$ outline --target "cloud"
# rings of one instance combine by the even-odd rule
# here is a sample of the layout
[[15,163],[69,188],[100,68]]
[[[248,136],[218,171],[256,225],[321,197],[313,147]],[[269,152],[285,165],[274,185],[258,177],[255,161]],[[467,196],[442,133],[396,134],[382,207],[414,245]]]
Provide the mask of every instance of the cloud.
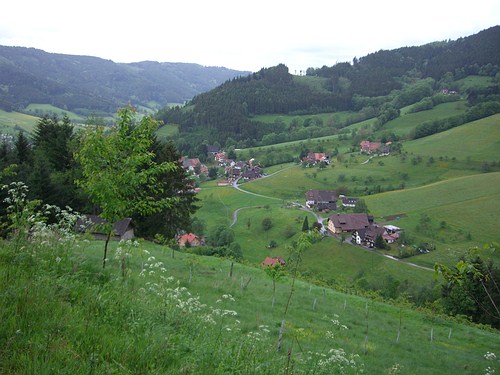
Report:
[[97,56],[119,62],[150,60],[173,62],[187,62],[256,71],[261,68],[283,63],[293,70],[300,70],[312,67],[330,66],[340,61],[351,61],[354,56],[360,57],[375,51],[467,36],[497,24],[500,17],[500,2],[493,0],[476,0],[473,5],[447,0],[422,0],[410,4],[389,0],[347,2],[312,0],[302,3],[274,0],[235,1],[231,0],[176,0],[165,2],[146,0],[140,2],[108,0],[102,1],[71,2],[59,0],[18,0],[3,3],[0,18],[0,44],[40,48],[50,52]]

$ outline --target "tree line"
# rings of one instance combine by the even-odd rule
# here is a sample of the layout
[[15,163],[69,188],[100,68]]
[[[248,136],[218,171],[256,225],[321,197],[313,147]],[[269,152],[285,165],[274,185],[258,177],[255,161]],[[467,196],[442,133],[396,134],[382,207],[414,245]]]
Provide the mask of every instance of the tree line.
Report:
[[[124,122],[121,132],[116,137],[119,127],[107,128],[87,123],[86,130],[76,129],[65,114],[62,118],[45,116],[39,120],[31,137],[27,136],[24,132],[19,132],[12,143],[5,141],[0,144],[0,159],[1,181],[4,186],[16,181],[21,181],[28,186],[27,198],[45,204],[71,208],[79,212],[89,214],[103,214],[112,206],[113,215],[105,215],[107,220],[116,221],[126,216],[133,218],[137,235],[152,239],[157,233],[167,238],[173,238],[181,231],[190,229],[192,215],[198,207],[192,184],[179,161],[181,157],[173,141],[163,142],[154,137],[153,127],[156,131],[157,123],[151,119],[149,133],[135,134],[144,120],[137,121],[130,111],[125,119],[119,116],[119,123]],[[141,175],[154,177],[154,184],[142,182],[132,185]],[[169,205],[157,205],[157,209],[151,210],[144,209],[146,202],[149,206],[168,198]],[[163,165],[166,163],[172,167],[160,169],[156,175],[151,174],[152,165]],[[120,191],[121,196],[113,198],[111,190],[106,194],[105,186]],[[90,187],[85,182],[99,176],[100,181],[94,180],[94,185]],[[110,143],[113,135],[122,143]],[[0,209],[4,218],[6,209],[2,204]],[[131,157],[137,153],[135,164],[131,162]],[[94,134],[93,140],[89,143],[89,134]],[[105,170],[109,171],[108,175],[98,174]],[[133,207],[118,211],[117,207]],[[5,198],[6,191],[1,191],[1,198]],[[105,197],[96,197],[101,192]],[[5,235],[5,224],[1,227]],[[121,181],[119,186],[112,184]],[[143,148],[138,154],[141,143]],[[119,178],[125,178],[122,182]]]
[[[157,118],[165,123],[174,123],[180,125],[180,133],[175,137],[179,148],[186,153],[192,152],[194,144],[204,141],[226,145],[230,141],[239,148],[259,146],[266,143],[271,133],[278,133],[267,124],[253,120],[255,115],[268,114],[302,115],[338,111],[351,111],[365,114],[366,118],[377,117],[379,126],[399,115],[398,110],[411,104],[418,103],[421,109],[432,104],[428,100],[436,101],[435,93],[443,88],[453,88],[454,82],[468,75],[482,75],[492,77],[499,75],[500,53],[495,47],[500,31],[500,27],[494,27],[475,35],[457,40],[433,43],[418,47],[406,47],[388,51],[379,51],[349,62],[338,63],[333,66],[307,70],[307,77],[293,77],[283,63],[246,76],[235,78],[208,92],[196,96],[183,107],[164,108],[158,112]],[[485,94],[471,91],[466,94],[479,100],[483,101],[480,96]],[[306,79],[317,77],[321,83],[315,86]],[[296,135],[295,129],[286,128],[285,132]],[[318,133],[309,132],[308,136],[319,136]],[[336,130],[333,125],[329,129],[331,134]],[[450,95],[445,100],[457,100]]]

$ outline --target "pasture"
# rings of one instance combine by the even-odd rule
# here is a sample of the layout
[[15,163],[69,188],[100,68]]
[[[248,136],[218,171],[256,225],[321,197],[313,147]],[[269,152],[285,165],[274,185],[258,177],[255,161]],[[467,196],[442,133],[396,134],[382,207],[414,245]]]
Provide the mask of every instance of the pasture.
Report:
[[[0,293],[4,298],[0,325],[4,338],[0,371],[4,373],[179,373],[183,372],[221,374],[238,369],[240,373],[275,373],[286,366],[287,358],[293,361],[296,373],[308,373],[320,364],[315,359],[327,357],[330,349],[340,349],[328,373],[336,373],[341,362],[346,373],[384,374],[397,369],[400,373],[437,374],[482,374],[487,367],[498,368],[498,363],[484,358],[487,352],[499,353],[498,333],[450,319],[430,311],[419,311],[404,303],[392,305],[305,282],[299,278],[291,290],[291,275],[284,276],[276,284],[276,304],[272,306],[273,286],[271,280],[260,267],[235,264],[232,277],[228,275],[230,260],[199,256],[178,252],[171,258],[171,249],[143,241],[128,250],[127,262],[123,264],[119,255],[126,244],[110,243],[110,260],[105,270],[100,269],[103,242],[99,241],[77,241],[73,245],[55,250],[40,244],[30,263],[19,262],[7,272],[5,257],[11,255],[9,245],[3,242],[0,248]],[[291,301],[287,312],[282,352],[276,350],[281,321],[289,296]],[[383,272],[388,272],[373,258],[373,265]],[[353,359],[348,365],[341,358]]]
[[21,130],[27,133],[31,133],[38,121],[38,117],[33,116],[17,112],[7,112],[0,109],[0,132],[4,134],[8,134],[14,136]]

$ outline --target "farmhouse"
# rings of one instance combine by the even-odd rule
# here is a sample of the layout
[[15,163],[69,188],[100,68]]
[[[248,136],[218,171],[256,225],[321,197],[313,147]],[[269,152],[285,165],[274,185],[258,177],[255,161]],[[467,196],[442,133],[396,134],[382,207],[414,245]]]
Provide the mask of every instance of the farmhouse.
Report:
[[332,190],[310,190],[305,193],[306,207],[311,208],[315,208],[319,211],[330,210],[337,210],[336,200],[337,202],[337,193]]
[[199,237],[196,235],[192,233],[188,233],[180,236],[179,237],[177,241],[179,247],[184,247],[188,246],[192,247],[199,246],[203,245],[203,240]]
[[[108,222],[96,215],[85,215],[82,219],[78,219],[76,225],[76,231],[83,233],[89,231],[96,239],[107,240],[107,234],[104,230],[104,226],[108,224]],[[131,218],[125,218],[113,224],[113,232],[110,239],[115,240],[126,240],[134,238],[134,230]]]
[[266,257],[264,261],[262,262],[262,266],[274,266],[277,264],[284,266],[286,265],[286,261],[281,257],[277,256],[279,257]]
[[399,238],[399,234],[400,228],[390,225],[385,226],[381,227],[377,225],[371,225],[367,228],[359,229],[353,231],[352,236],[352,242],[372,248],[375,246],[376,237],[381,236],[386,243],[393,243]]
[[244,172],[243,171],[242,177],[245,181],[249,181],[257,179],[261,177],[262,177],[262,172],[260,168],[261,167],[255,167],[250,169],[249,169]]
[[304,163],[310,165],[315,165],[320,163],[323,162],[328,165],[330,162],[330,156],[324,153],[317,153],[311,152],[306,155],[306,156],[302,158],[302,163]]
[[369,217],[366,213],[353,213],[351,214],[337,214],[330,216],[327,220],[327,227],[330,232],[336,234],[343,233],[352,232],[356,230],[367,229],[370,225],[373,219]]
[[385,156],[390,154],[390,146],[392,142],[388,142],[384,144],[380,142],[373,142],[366,140],[365,140],[360,143],[360,153],[362,153],[370,155],[375,153],[381,156]]
[[198,158],[191,158],[193,159],[183,157],[180,161],[183,168],[187,171],[195,175],[203,174],[207,175],[208,173],[208,168],[206,165],[202,164]]
[[341,196],[342,204],[343,207],[348,207],[353,208],[355,207],[358,200],[357,198],[351,198],[343,196]]

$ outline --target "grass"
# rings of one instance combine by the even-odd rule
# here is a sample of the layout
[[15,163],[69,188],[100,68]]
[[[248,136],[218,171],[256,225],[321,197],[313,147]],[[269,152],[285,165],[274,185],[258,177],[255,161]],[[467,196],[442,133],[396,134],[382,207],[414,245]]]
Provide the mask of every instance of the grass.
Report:
[[436,134],[431,137],[426,137],[410,142],[405,143],[404,149],[410,153],[432,156],[445,156],[450,159],[454,158],[463,160],[467,159],[477,161],[500,161],[500,128],[498,125],[500,121],[500,113],[492,116],[479,120]]
[[18,131],[22,130],[27,133],[31,133],[34,129],[38,121],[38,117],[32,116],[25,114],[17,112],[7,112],[0,109],[0,132],[4,134],[17,135]]
[[331,113],[323,113],[303,115],[259,115],[252,117],[252,120],[259,121],[264,123],[271,124],[278,120],[281,121],[287,125],[290,125],[294,120],[301,124],[302,124],[304,120],[309,119],[313,120],[317,119],[321,121],[325,125],[336,123],[343,122],[350,118],[355,112],[333,112]]
[[466,105],[465,101],[459,101],[457,102],[443,103],[429,110],[403,115],[385,124],[383,128],[386,131],[393,132],[399,136],[407,139],[410,138],[412,133],[417,125],[426,121],[445,118],[464,113],[466,109]]
[[179,129],[178,125],[171,124],[167,124],[162,126],[157,130],[156,134],[161,137],[163,138],[167,138],[174,135],[178,133],[178,129]]
[[[306,212],[285,208],[287,202],[303,202],[305,190],[312,189],[335,190],[342,186],[349,195],[364,198],[377,222],[394,224],[402,228],[412,238],[415,245],[424,242],[434,244],[438,249],[427,254],[411,257],[407,261],[431,269],[435,262],[453,264],[467,248],[498,240],[496,233],[496,214],[499,210],[499,173],[481,173],[481,163],[500,160],[499,134],[497,125],[499,117],[495,115],[425,138],[404,142],[402,155],[375,158],[366,163],[367,157],[356,153],[342,155],[341,161],[334,160],[332,166],[323,169],[302,167],[293,163],[274,166],[265,170],[269,177],[242,184],[242,189],[253,194],[245,195],[229,187],[204,189],[200,196],[203,201],[199,214],[208,226],[230,223],[237,208],[268,205],[271,209],[246,208],[238,213],[238,221],[233,228],[247,261],[257,265],[267,255],[286,255],[286,247],[295,237],[286,238],[290,232],[299,232]],[[340,246],[338,240],[328,239],[320,244],[315,244],[304,260],[305,267],[302,271],[332,282],[343,280],[348,284],[364,281],[375,284],[378,274],[390,275],[400,282],[407,280],[415,285],[430,285],[433,277],[427,272],[410,267],[348,245]],[[268,232],[261,231],[259,224],[270,211],[277,224]],[[431,218],[430,226],[424,231],[418,229],[423,214]],[[263,152],[277,152],[278,147],[290,147],[290,145],[258,148]],[[393,245],[387,254],[398,255],[402,250]],[[278,243],[278,247],[269,251],[266,247],[272,239]],[[388,221],[385,216],[404,214],[397,221]],[[325,261],[317,262],[318,257]]]
[[[228,277],[229,260],[195,256],[178,252],[171,258],[169,249],[143,241],[138,248],[132,248],[124,278],[119,260],[114,258],[118,243],[111,243],[109,262],[105,270],[99,269],[103,242],[77,242],[77,247],[68,248],[62,253],[40,246],[34,256],[22,258],[18,252],[15,263],[6,263],[6,257],[12,257],[10,245],[4,242],[0,248],[0,293],[3,307],[0,311],[0,372],[12,374],[35,373],[41,374],[58,373],[86,374],[93,373],[211,373],[274,374],[285,370],[287,358],[291,358],[295,373],[311,373],[313,367],[317,373],[338,373],[336,368],[322,368],[308,353],[326,353],[331,348],[342,348],[347,353],[359,355],[357,369],[346,373],[358,373],[362,362],[365,373],[382,374],[398,364],[402,373],[439,374],[459,373],[472,374],[483,373],[487,366],[499,367],[497,362],[489,362],[483,357],[486,352],[499,353],[498,333],[425,312],[421,312],[404,305],[394,306],[297,280],[287,318],[282,354],[275,351],[280,324],[292,281],[287,277],[278,282],[275,308],[271,307],[272,282],[261,269],[241,264],[235,264],[233,277]],[[213,324],[203,321],[208,313],[215,319]],[[215,314],[216,308],[229,313],[224,316]],[[141,277],[141,263],[149,271]],[[171,277],[173,281],[162,281],[159,275]]]
[[29,112],[36,116],[41,116],[47,114],[56,114],[59,118],[66,114],[72,122],[82,123],[86,120],[84,118],[72,112],[47,104],[29,104],[25,109],[25,111]]

